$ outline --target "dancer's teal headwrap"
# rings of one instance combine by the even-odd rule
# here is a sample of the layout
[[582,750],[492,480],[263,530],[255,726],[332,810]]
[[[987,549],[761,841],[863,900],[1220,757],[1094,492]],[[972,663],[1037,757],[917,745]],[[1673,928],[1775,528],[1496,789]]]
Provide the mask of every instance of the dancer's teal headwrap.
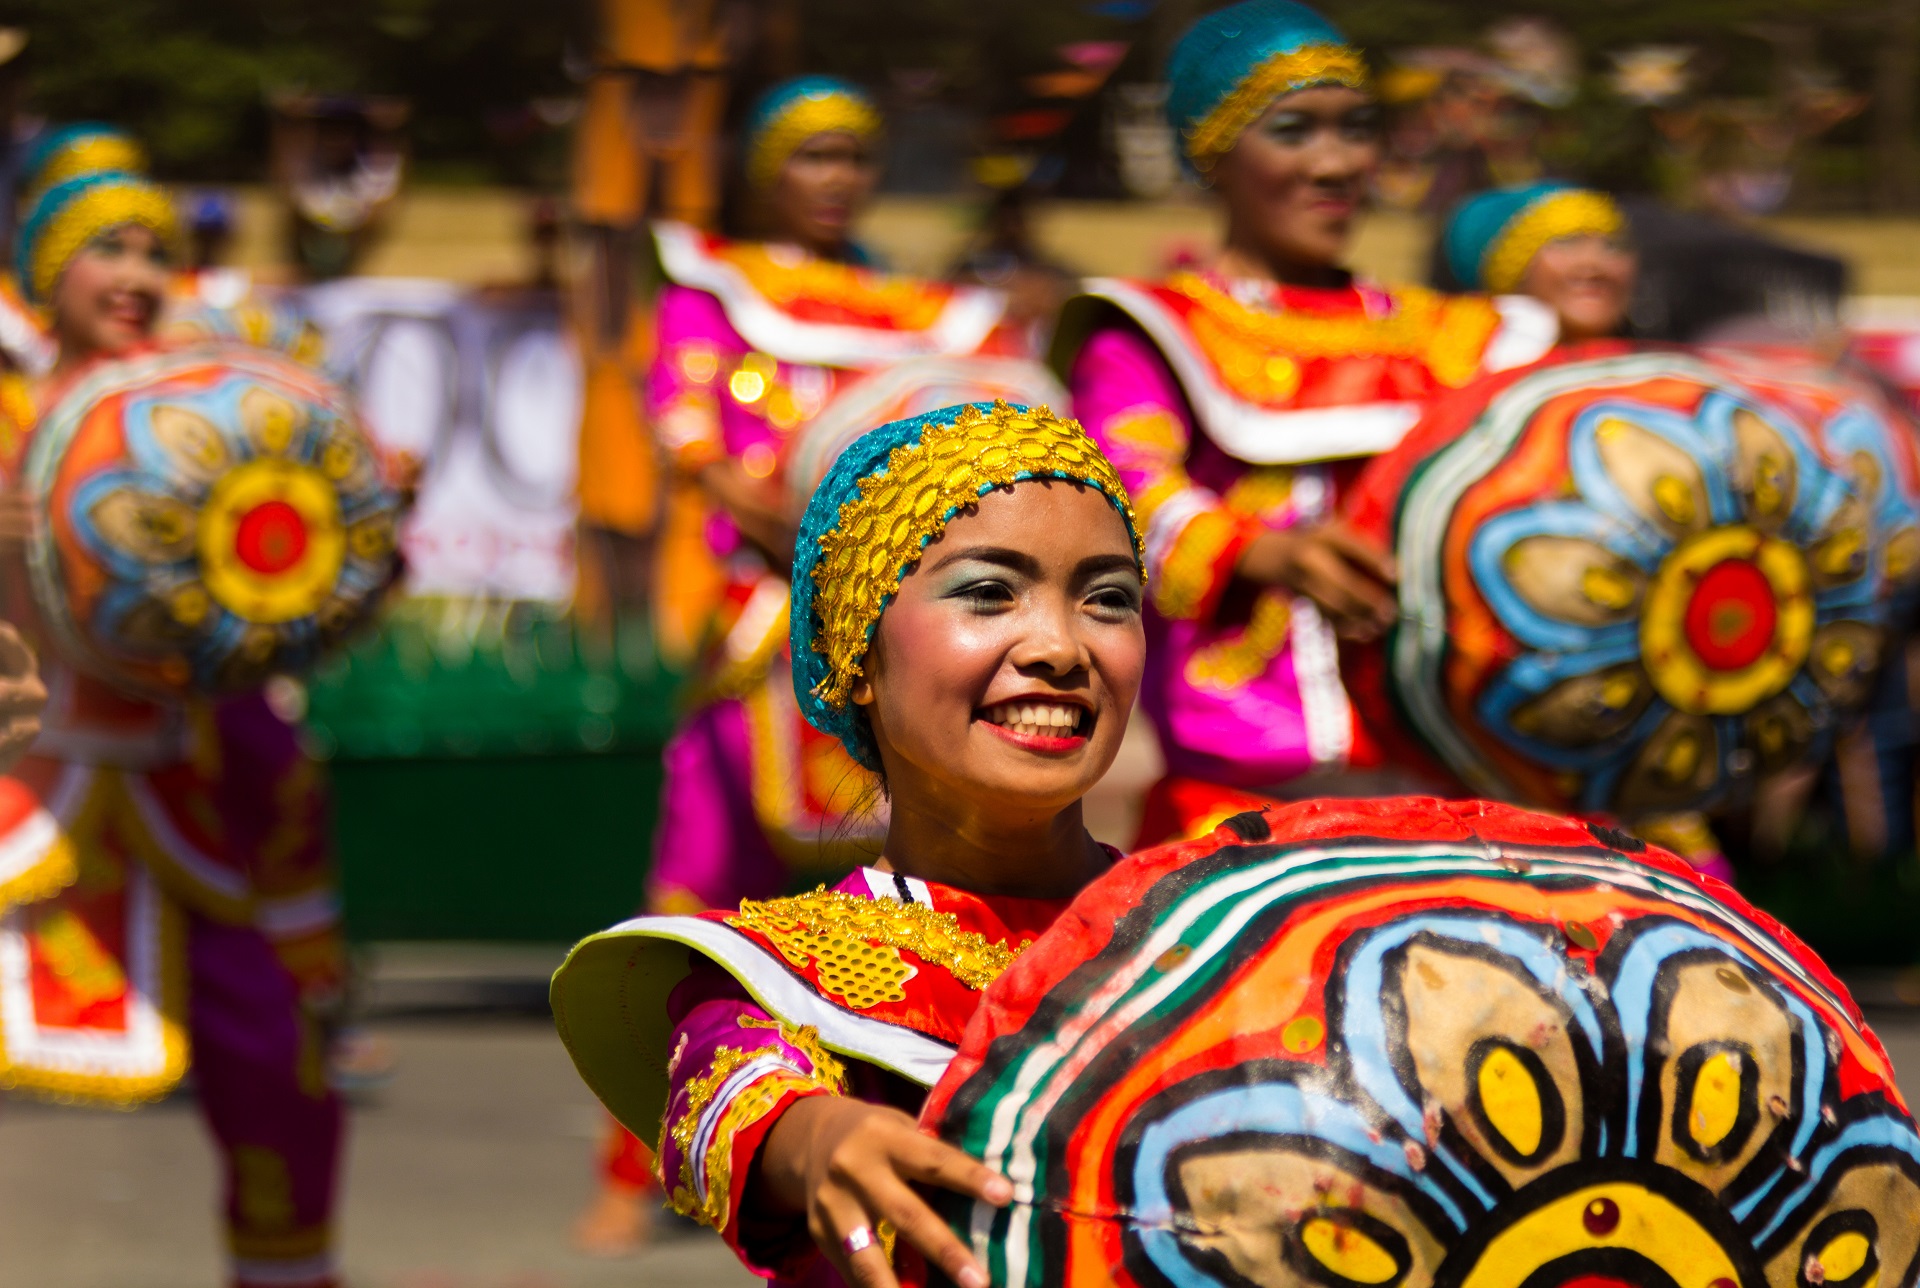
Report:
[[850,698],[881,616],[925,548],[961,510],[996,488],[1039,477],[1077,481],[1099,489],[1125,520],[1145,577],[1141,539],[1126,491],[1111,463],[1076,421],[1058,419],[1046,408],[969,402],[875,428],[845,448],[814,492],[802,521],[793,562],[790,638],[795,695],[811,725],[839,740],[856,760],[872,770],[882,767],[867,722]]
[[70,261],[94,239],[118,227],[136,224],[150,229],[173,254],[178,252],[178,227],[172,204],[165,190],[141,176],[113,171],[86,174],[44,189],[33,202],[16,235],[16,269],[22,289],[31,303],[46,304]]
[[1233,148],[1243,132],[1262,115],[1276,98],[1294,91],[1330,84],[1365,90],[1369,79],[1363,56],[1320,13],[1292,0],[1244,0],[1203,17],[1185,33],[1174,49],[1169,65],[1168,118],[1180,137],[1186,162],[1202,173]]
[[98,122],[82,122],[43,129],[26,151],[20,169],[20,189],[31,197],[58,184],[90,174],[109,172],[145,174],[148,168],[147,154],[135,138],[117,127]]
[[786,160],[809,139],[824,133],[844,131],[866,142],[879,135],[883,117],[871,99],[857,86],[835,77],[814,75],[795,78],[774,86],[755,103],[744,130],[746,174],[754,187],[764,190],[773,186]]
[[1618,237],[1627,229],[1625,215],[1606,194],[1561,182],[1549,181],[1482,192],[1462,203],[1450,217],[1441,241],[1449,270],[1462,288],[1508,294],[1518,289],[1534,256],[1551,240],[1583,236]]

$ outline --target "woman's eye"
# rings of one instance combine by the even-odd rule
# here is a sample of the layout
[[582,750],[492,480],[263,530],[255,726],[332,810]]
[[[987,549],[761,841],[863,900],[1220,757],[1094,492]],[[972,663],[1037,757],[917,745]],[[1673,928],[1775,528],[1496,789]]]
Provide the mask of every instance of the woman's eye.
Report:
[[1351,141],[1370,142],[1379,136],[1382,126],[1382,117],[1377,108],[1370,106],[1349,111],[1342,119],[1341,129],[1344,136]]
[[975,606],[998,606],[1012,603],[1014,598],[1011,588],[1002,582],[994,581],[985,581],[969,584],[960,588],[956,593],[956,597],[966,601]]
[[1281,113],[1271,119],[1266,128],[1267,135],[1277,142],[1292,146],[1303,144],[1311,136],[1313,123],[1309,117],[1298,113]]
[[1141,606],[1138,591],[1128,586],[1107,586],[1098,588],[1090,593],[1087,601],[1090,607],[1103,614],[1110,615],[1122,615],[1138,613]]

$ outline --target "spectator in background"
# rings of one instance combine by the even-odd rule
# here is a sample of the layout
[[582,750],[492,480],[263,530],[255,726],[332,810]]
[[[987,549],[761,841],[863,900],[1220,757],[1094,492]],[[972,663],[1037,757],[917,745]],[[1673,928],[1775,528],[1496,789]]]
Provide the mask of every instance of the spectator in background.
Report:
[[984,214],[981,225],[950,272],[949,280],[988,286],[1005,292],[1008,297],[1007,320],[1037,329],[1045,337],[1066,298],[1072,293],[1075,275],[1047,258],[1035,241],[1030,219],[1031,193],[1025,186],[1014,186],[995,193]]

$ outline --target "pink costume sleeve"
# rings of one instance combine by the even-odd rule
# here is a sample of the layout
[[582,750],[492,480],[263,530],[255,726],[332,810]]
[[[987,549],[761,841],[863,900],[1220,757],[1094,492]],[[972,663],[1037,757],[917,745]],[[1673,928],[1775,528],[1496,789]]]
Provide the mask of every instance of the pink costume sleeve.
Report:
[[718,299],[705,292],[669,283],[659,294],[656,319],[656,353],[648,374],[648,403],[659,440],[679,466],[690,471],[729,455],[722,396],[726,379],[749,349],[728,321]]
[[1106,451],[1129,490],[1144,533],[1151,592],[1155,608],[1168,620],[1210,620],[1247,544],[1263,529],[1260,520],[1230,511],[1215,492],[1192,480],[1186,467],[1195,432],[1188,404],[1171,370],[1150,341],[1130,324],[1117,324],[1096,330],[1077,355],[1068,378],[1076,416]]
[[789,1283],[807,1274],[818,1255],[801,1217],[776,1218],[741,1207],[754,1157],[778,1116],[794,1101],[807,1096],[849,1094],[848,1066],[824,1049],[812,1027],[794,1029],[769,1015],[729,975],[701,960],[668,1000],[675,1024],[668,1070],[669,1095],[657,1157],[661,1181],[675,1210],[717,1230],[751,1271]]

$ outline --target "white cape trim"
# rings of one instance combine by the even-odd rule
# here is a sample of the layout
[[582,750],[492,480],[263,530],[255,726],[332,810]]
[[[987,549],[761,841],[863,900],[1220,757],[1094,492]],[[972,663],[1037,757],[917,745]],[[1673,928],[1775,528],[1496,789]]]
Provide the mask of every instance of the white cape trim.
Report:
[[622,923],[578,943],[554,976],[549,999],[559,1034],[584,1081],[616,1117],[645,1140],[657,1132],[668,1100],[666,998],[691,969],[690,948],[723,968],[769,1013],[794,1026],[813,1026],[826,1048],[887,1070],[927,1088],[942,1076],[957,1048],[902,1026],[857,1015],[829,1002],[748,937],[723,924],[696,916],[642,916]]
[[[1249,403],[1224,387],[1203,357],[1193,350],[1186,328],[1151,293],[1124,279],[1094,278],[1084,282],[1084,293],[1116,305],[1144,329],[1172,367],[1205,434],[1234,458],[1253,465],[1283,465],[1375,455],[1395,447],[1422,415],[1426,405],[1417,401],[1389,401],[1278,412]],[[1485,352],[1485,370],[1499,370],[1537,360],[1551,347],[1558,333],[1551,312],[1538,302],[1520,297],[1500,297],[1494,301],[1503,321]]]
[[706,254],[701,233],[686,224],[663,221],[652,226],[658,257],[666,276],[676,284],[705,291],[717,297],[729,321],[751,347],[788,363],[844,368],[866,368],[917,356],[969,354],[985,341],[1005,312],[1006,298],[1000,292],[978,287],[956,287],[936,322],[924,331],[896,331],[839,324],[807,322],[791,317],[764,298],[737,267]]

